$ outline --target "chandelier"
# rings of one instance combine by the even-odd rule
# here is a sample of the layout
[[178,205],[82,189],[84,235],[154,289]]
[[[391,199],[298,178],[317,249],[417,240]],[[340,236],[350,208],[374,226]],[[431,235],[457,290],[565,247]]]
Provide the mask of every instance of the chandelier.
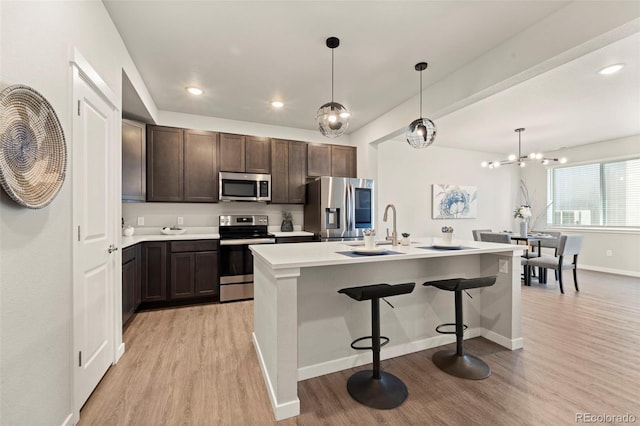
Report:
[[489,162],[485,161],[481,163],[481,167],[496,168],[502,165],[515,164],[521,167],[525,167],[525,162],[538,161],[543,165],[547,165],[553,162],[563,164],[567,162],[567,158],[552,158],[546,157],[541,153],[537,153],[533,152],[528,155],[522,155],[521,146],[521,134],[526,128],[518,128],[514,131],[518,133],[518,155],[511,154],[506,160],[496,161],[491,161]]

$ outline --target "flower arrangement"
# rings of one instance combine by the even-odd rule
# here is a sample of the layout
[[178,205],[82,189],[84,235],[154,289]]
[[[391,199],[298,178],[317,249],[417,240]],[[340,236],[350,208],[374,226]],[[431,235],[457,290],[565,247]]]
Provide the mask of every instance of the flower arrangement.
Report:
[[527,220],[532,216],[531,207],[527,205],[522,205],[515,208],[514,213],[514,218],[518,218],[522,219]]
[[406,233],[404,232],[400,234],[405,238],[406,238],[410,237],[410,233]]
[[363,231],[363,235],[366,236],[375,236],[375,229],[364,229]]
[[441,232],[444,233],[451,233],[451,235],[454,231],[454,228],[449,226],[444,226],[441,228]]

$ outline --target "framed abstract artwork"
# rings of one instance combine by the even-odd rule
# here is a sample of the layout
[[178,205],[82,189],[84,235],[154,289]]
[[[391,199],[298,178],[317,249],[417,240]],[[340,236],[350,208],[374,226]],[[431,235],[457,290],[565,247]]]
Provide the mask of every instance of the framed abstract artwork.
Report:
[[432,219],[468,219],[477,217],[477,186],[466,186],[443,184],[432,184]]

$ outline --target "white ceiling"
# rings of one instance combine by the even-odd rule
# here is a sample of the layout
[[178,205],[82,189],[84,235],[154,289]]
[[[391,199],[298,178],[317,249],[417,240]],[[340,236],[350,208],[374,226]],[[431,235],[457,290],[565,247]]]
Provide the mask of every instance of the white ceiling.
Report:
[[[353,113],[349,132],[353,132],[419,93],[419,77],[413,66],[420,61],[429,61],[429,68],[423,73],[424,87],[434,84],[522,31],[567,5],[565,1],[389,1],[385,2],[287,1],[200,1],[192,2],[103,0],[159,110],[163,110],[305,129],[316,129],[315,114],[320,105],[330,100],[331,53],[324,43],[328,36],[338,36],[342,44],[335,52],[335,100],[347,106]],[[640,133],[640,96],[638,35],[633,39],[623,40],[439,119],[437,144],[487,151],[508,153],[518,147],[515,127],[527,127],[523,137],[523,149],[546,150]],[[595,73],[600,67],[616,62],[624,62],[629,65],[619,74],[605,78]],[[192,85],[202,87],[206,94],[198,98],[188,95],[184,88]],[[274,110],[269,104],[274,98],[286,102],[283,110]]]

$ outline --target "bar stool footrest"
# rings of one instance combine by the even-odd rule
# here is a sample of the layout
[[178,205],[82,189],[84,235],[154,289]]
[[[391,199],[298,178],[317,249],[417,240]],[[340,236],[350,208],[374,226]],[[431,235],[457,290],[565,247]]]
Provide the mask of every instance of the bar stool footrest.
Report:
[[408,391],[405,384],[397,377],[387,372],[380,372],[380,379],[375,379],[373,370],[364,370],[354,373],[349,379],[347,385],[348,391],[352,398],[364,405],[372,408],[381,409],[392,409],[397,407],[405,401],[408,395]]
[[[356,350],[372,350],[374,346],[355,346],[356,343],[367,339],[372,339],[372,336],[365,336],[354,340],[351,344],[351,348],[355,349]],[[388,337],[384,336],[380,336],[381,341],[380,346],[381,347],[382,347],[388,343],[389,343],[390,339]]]
[[[456,334],[456,331],[441,331],[441,327],[454,327],[457,325],[454,323],[445,323],[437,326],[435,330],[439,333],[442,334]],[[465,324],[463,324],[463,332],[467,330],[468,326]]]

